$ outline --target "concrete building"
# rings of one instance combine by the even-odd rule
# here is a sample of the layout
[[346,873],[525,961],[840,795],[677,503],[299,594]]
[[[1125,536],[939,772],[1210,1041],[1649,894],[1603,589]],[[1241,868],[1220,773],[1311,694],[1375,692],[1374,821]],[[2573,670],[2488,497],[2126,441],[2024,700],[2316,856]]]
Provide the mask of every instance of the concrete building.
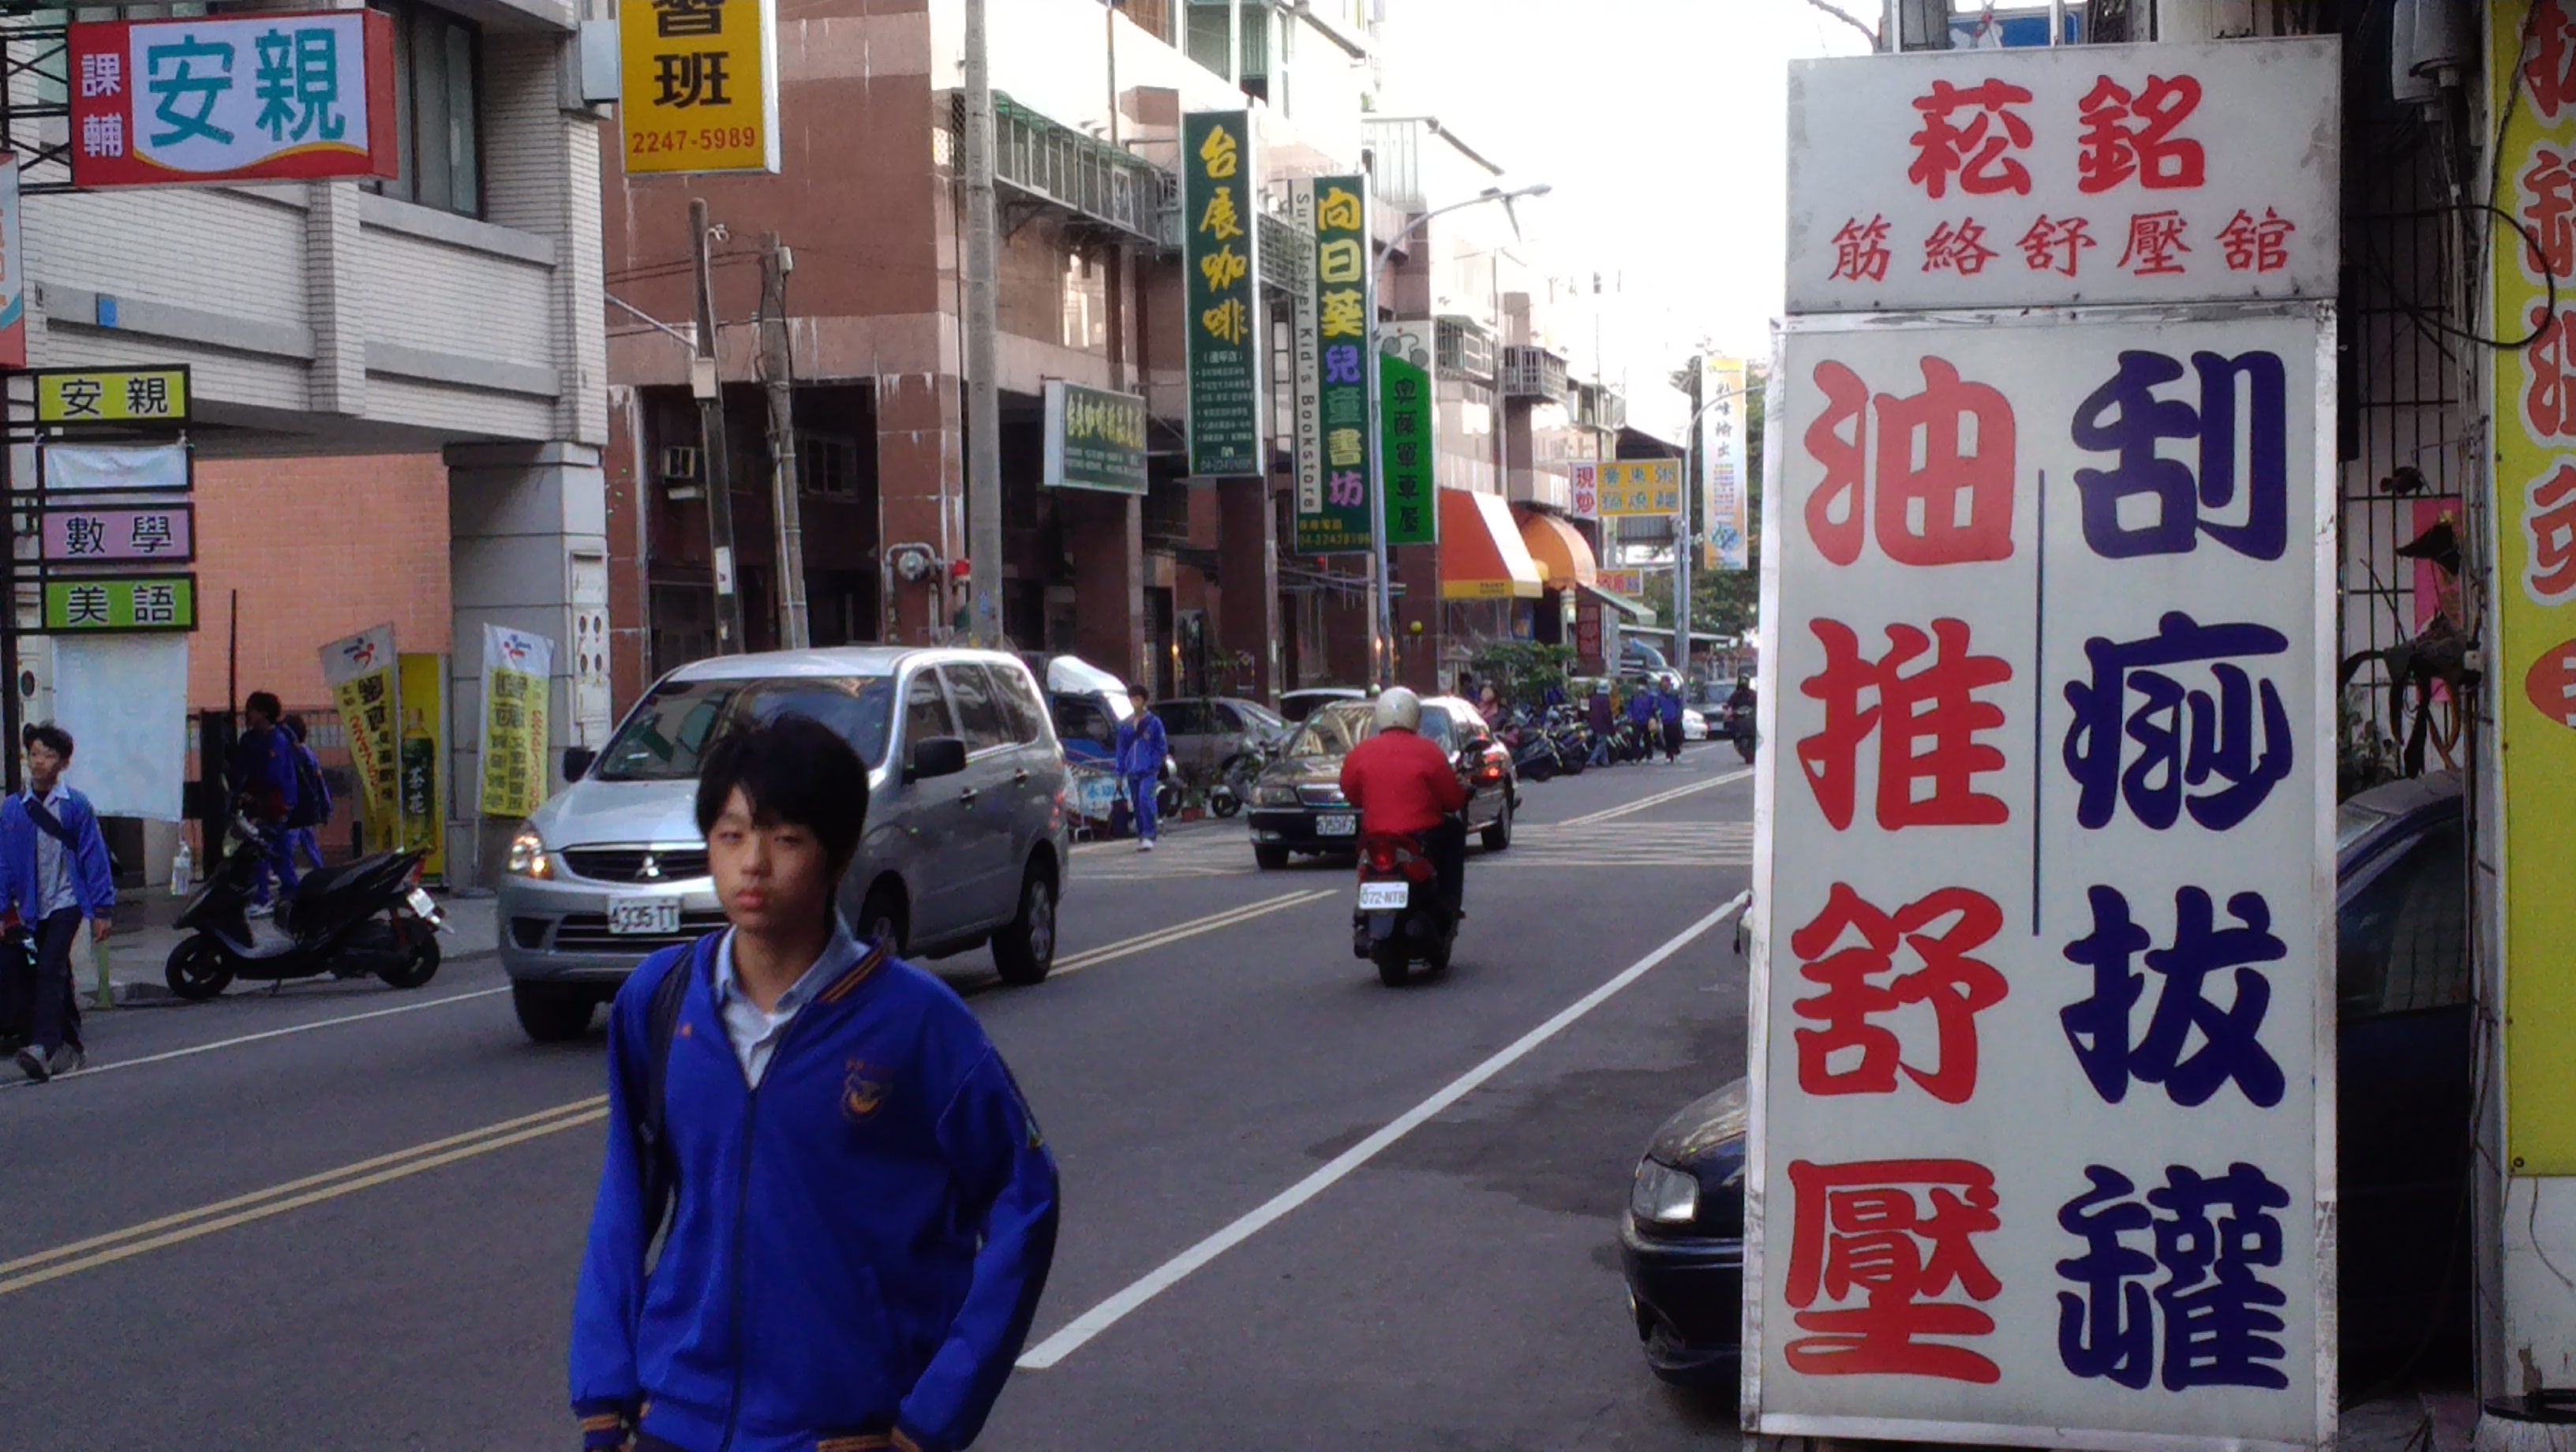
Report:
[[[381,622],[380,603],[340,587],[445,544],[436,568],[450,612],[436,645],[459,642],[449,696],[457,723],[477,719],[480,625],[507,624],[558,640],[553,745],[600,742],[611,721],[605,662],[607,524],[599,456],[606,432],[600,288],[598,123],[567,83],[578,11],[558,0],[458,0],[449,7],[385,0],[395,23],[401,162],[397,179],[66,192],[61,31],[30,17],[5,32],[17,107],[8,141],[24,157],[55,149],[25,172],[30,361],[35,367],[190,365],[196,421],[189,438],[226,495],[200,572],[242,580],[245,629],[265,640],[301,634],[286,656]],[[228,561],[220,536],[242,524],[238,488],[270,460],[335,459],[289,471],[299,481],[334,472],[354,491],[380,475],[443,491],[444,530],[376,532],[342,512],[307,509],[300,490],[282,489],[246,522],[259,545]],[[471,729],[455,731],[453,781],[477,780]],[[223,651],[218,631],[200,634],[198,650]]]

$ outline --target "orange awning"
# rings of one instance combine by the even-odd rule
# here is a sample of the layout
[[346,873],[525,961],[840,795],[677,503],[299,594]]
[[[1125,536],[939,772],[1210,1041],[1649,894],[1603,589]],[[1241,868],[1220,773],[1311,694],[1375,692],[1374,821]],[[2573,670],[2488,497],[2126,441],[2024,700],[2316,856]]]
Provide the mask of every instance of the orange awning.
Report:
[[1485,600],[1541,597],[1545,590],[1541,570],[1513,523],[1508,505],[1498,496],[1474,491],[1443,488],[1440,492],[1440,541],[1441,598],[1448,600]]
[[1597,561],[1591,546],[1578,531],[1558,517],[1533,511],[1519,513],[1521,539],[1541,570],[1544,586],[1552,591],[1597,586]]

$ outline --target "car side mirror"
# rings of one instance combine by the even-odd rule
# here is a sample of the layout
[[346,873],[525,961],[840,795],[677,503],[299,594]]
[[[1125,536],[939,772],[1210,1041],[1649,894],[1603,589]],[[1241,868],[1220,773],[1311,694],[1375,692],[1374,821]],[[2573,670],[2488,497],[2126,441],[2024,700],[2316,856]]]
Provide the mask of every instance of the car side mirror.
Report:
[[598,754],[594,749],[583,747],[569,747],[564,752],[562,761],[563,775],[567,781],[577,781],[585,777],[596,763]]
[[965,741],[955,737],[932,737],[913,744],[905,776],[907,782],[930,780],[962,773],[966,770],[968,753]]

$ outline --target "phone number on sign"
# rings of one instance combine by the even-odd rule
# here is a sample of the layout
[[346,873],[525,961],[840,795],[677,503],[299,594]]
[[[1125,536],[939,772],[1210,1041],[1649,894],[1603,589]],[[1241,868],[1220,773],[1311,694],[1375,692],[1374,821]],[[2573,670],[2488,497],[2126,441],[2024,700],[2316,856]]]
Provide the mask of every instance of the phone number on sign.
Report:
[[631,153],[638,155],[698,151],[753,148],[761,145],[757,127],[704,128],[693,131],[678,129],[663,131],[638,130],[631,134]]

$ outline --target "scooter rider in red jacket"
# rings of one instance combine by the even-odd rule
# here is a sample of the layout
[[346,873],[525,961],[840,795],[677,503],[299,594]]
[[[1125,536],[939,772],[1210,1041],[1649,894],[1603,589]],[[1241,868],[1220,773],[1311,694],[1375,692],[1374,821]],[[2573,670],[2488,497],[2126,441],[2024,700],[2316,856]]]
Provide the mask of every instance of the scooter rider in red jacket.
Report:
[[1362,835],[1402,835],[1418,837],[1435,866],[1443,896],[1453,911],[1462,909],[1467,830],[1462,815],[1471,794],[1452,761],[1440,747],[1420,734],[1422,707],[1415,691],[1394,686],[1379,694],[1375,706],[1375,733],[1346,756],[1339,781],[1346,799],[1360,810]]

